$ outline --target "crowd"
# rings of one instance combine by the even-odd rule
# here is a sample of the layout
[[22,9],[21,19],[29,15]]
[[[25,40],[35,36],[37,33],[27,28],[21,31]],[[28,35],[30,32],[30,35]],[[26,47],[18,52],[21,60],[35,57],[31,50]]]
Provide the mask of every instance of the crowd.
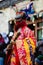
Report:
[[[6,53],[7,55],[6,49],[7,45],[9,45],[11,38],[13,34],[13,32],[11,32],[8,34],[7,35],[4,31],[3,33],[0,33],[0,65],[3,65],[5,63]],[[2,59],[2,63],[1,61]]]

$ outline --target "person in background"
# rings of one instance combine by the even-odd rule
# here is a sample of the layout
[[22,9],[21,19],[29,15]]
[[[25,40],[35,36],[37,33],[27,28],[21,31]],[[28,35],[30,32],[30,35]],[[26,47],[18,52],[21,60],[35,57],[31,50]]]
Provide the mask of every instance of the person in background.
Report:
[[4,32],[2,33],[1,33],[5,43],[4,44],[4,51],[3,49],[4,53],[7,46],[9,43],[9,39],[6,33]]
[[9,40],[7,35],[4,31],[3,33],[1,33],[3,38],[4,38],[5,45],[6,44],[8,44]]
[[35,58],[35,65],[43,65],[43,49],[42,51],[43,47],[43,40],[37,42],[37,46],[34,54]]
[[35,57],[35,65],[43,65],[43,55],[39,55],[36,59]]
[[5,53],[3,52],[4,48],[4,43],[5,45],[4,39],[0,33],[0,65],[4,65]]
[[1,34],[0,35],[0,45],[4,43],[4,40]]
[[3,44],[5,43],[4,40],[4,39],[0,33],[0,50],[3,50]]

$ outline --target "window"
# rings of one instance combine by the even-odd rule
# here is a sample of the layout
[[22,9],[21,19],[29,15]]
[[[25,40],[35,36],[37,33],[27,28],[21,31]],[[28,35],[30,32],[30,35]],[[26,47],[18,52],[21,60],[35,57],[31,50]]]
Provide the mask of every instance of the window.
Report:
[[38,30],[37,31],[37,39],[38,41],[42,39],[42,29]]
[[43,27],[43,22],[39,23],[38,22],[37,27]]
[[39,23],[37,25],[38,28],[37,29],[37,37],[38,41],[43,39],[43,22]]

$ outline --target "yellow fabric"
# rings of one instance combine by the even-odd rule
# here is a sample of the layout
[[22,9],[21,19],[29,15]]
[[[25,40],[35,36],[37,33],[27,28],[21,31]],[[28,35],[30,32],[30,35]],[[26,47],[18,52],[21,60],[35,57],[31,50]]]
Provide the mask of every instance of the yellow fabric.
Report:
[[[11,62],[16,62],[16,57],[11,56],[13,57],[11,57]],[[13,52],[12,50],[12,54],[15,54],[14,50]]]
[[[32,64],[31,58],[30,55],[29,45],[27,43],[26,39],[24,39],[24,47],[26,52],[26,56],[28,64],[28,65]],[[32,51],[34,54],[35,48],[35,44],[31,38],[29,38],[31,46],[32,46]]]
[[26,53],[26,57],[28,64],[29,65],[31,64],[30,52],[29,47],[26,41],[26,39],[24,39],[24,46]]
[[11,62],[16,62],[15,57],[12,57],[11,60]]

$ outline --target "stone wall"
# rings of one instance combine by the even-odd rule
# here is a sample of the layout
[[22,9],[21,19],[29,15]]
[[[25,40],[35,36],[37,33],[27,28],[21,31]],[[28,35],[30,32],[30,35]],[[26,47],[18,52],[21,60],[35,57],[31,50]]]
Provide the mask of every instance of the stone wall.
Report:
[[4,10],[2,10],[0,11],[4,13],[0,13],[0,32],[4,32],[8,33],[8,21],[12,19],[15,19],[16,13],[13,9],[14,8],[8,8]]

